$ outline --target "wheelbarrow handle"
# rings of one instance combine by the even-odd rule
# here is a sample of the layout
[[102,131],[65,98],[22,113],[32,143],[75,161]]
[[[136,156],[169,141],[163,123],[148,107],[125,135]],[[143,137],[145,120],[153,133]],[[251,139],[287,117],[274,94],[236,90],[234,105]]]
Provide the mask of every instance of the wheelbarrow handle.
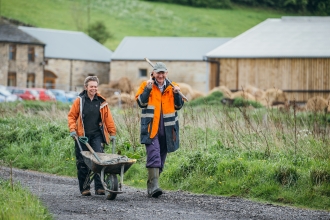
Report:
[[115,154],[115,139],[113,139],[112,142],[112,154]]
[[78,144],[80,151],[81,152],[82,152],[82,148],[80,144],[79,140],[77,136],[74,136],[75,139]]
[[[95,157],[101,164],[101,161],[97,154],[95,152],[89,144],[87,141],[85,144],[89,150]],[[77,136],[75,136],[75,138],[78,143],[78,145],[81,151],[82,151],[82,150],[79,140]]]

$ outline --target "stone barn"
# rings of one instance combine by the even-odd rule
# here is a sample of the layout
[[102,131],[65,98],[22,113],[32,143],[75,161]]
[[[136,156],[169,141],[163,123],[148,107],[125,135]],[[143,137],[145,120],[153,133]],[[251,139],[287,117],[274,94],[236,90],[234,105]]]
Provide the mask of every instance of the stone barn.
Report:
[[110,65],[111,71],[110,81],[119,79],[122,77],[128,77],[132,82],[137,83],[151,75],[152,67],[143,59],[147,57],[154,63],[160,61],[165,63],[169,71],[168,78],[173,81],[185,83],[189,85],[194,89],[205,93],[208,92],[209,85],[208,84],[208,64],[204,59],[206,53],[230,40],[230,38],[213,38],[191,37],[125,37],[113,54]]
[[261,89],[277,88],[282,90],[287,94],[289,101],[305,102],[310,98],[316,96],[320,96],[327,99],[330,93],[330,17],[283,17],[279,19],[268,19],[256,26],[236,37],[230,41],[207,53],[207,60],[210,65],[210,75],[209,82],[210,88],[221,86],[225,86],[232,90],[240,90],[247,85],[251,85]]
[[0,20],[0,85],[6,86],[29,87],[35,87],[35,85],[43,83],[43,69],[44,53],[45,43],[39,40],[17,28],[17,26],[8,23]]
[[82,90],[84,79],[88,76],[94,75],[98,77],[101,83],[109,83],[110,60],[111,60],[112,51],[108,49],[87,35],[81,32],[48,29],[40,28],[26,27],[20,26],[19,29],[41,41],[46,44],[45,50],[44,73],[44,79],[42,87],[49,88],[53,88],[65,90],[74,90],[78,91]]

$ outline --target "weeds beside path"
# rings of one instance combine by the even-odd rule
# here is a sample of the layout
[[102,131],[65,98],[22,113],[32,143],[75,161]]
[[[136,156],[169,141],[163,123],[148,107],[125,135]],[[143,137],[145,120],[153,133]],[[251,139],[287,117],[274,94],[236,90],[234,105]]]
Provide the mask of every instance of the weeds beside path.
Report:
[[[14,169],[13,174],[14,181],[20,181],[22,186],[30,189],[33,194],[37,195],[53,215],[55,219],[135,219],[237,219],[330,219],[330,212],[309,210],[252,202],[245,199],[191,194],[179,191],[166,191],[165,194],[158,199],[153,199],[147,198],[145,191],[125,186],[123,190],[127,193],[118,195],[115,201],[106,200],[104,196],[81,197],[77,187],[77,183],[76,178],[66,177],[26,170]],[[0,177],[9,179],[9,168],[5,167],[0,167]]]

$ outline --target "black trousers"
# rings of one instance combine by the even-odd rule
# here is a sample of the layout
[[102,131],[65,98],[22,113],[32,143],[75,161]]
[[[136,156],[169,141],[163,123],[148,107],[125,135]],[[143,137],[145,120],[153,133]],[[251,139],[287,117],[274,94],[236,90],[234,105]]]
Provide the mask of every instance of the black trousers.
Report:
[[[87,185],[84,189],[84,183],[88,181],[89,174],[92,172],[85,163],[83,159],[83,156],[81,155],[79,147],[76,141],[75,142],[75,148],[76,160],[77,174],[79,185],[80,192],[82,192],[87,189],[90,190],[90,185]],[[101,144],[103,142],[103,138],[101,132],[98,132],[92,135],[86,135],[87,139],[88,137],[88,142],[95,152],[99,152],[104,153],[103,148]],[[99,175],[95,174],[94,180],[94,184],[95,190],[101,189],[105,189],[104,188],[101,182]],[[86,145],[81,142],[80,143],[83,151],[89,151],[89,150]]]

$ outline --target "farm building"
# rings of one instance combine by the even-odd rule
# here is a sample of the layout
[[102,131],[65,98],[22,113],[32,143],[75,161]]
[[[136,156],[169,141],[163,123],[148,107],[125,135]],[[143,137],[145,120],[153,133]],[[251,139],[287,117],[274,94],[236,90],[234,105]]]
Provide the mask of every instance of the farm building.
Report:
[[40,28],[26,27],[20,26],[19,30],[23,31],[46,44],[45,51],[44,74],[44,85],[38,85],[39,87],[52,88],[67,90],[75,90],[80,91],[82,88],[84,79],[88,76],[93,75],[98,76],[100,83],[108,83],[109,79],[110,63],[112,52],[102,45],[82,32],[56,30]]
[[232,90],[240,90],[248,85],[263,89],[274,88],[283,90],[287,95],[290,101],[306,102],[310,98],[316,96],[320,96],[327,99],[330,93],[330,17],[283,17],[280,19],[268,19],[226,43],[207,53],[207,60],[210,64],[210,89],[219,86],[225,86]]
[[44,60],[44,53],[45,43],[44,43],[30,35],[20,30],[16,26],[0,20],[0,85],[9,86],[30,87],[34,87],[35,84],[43,84],[43,68],[42,64]]
[[110,65],[111,69],[111,75],[110,80],[117,80],[123,77],[127,77],[133,82],[139,82],[149,76],[153,68],[143,59],[148,58],[154,63],[160,61],[165,63],[169,72],[168,78],[173,81],[178,82],[185,83],[189,85],[194,89],[204,92],[208,92],[209,85],[208,84],[208,65],[203,59],[206,53],[230,40],[232,38],[212,38],[190,37],[125,37],[113,54]]

